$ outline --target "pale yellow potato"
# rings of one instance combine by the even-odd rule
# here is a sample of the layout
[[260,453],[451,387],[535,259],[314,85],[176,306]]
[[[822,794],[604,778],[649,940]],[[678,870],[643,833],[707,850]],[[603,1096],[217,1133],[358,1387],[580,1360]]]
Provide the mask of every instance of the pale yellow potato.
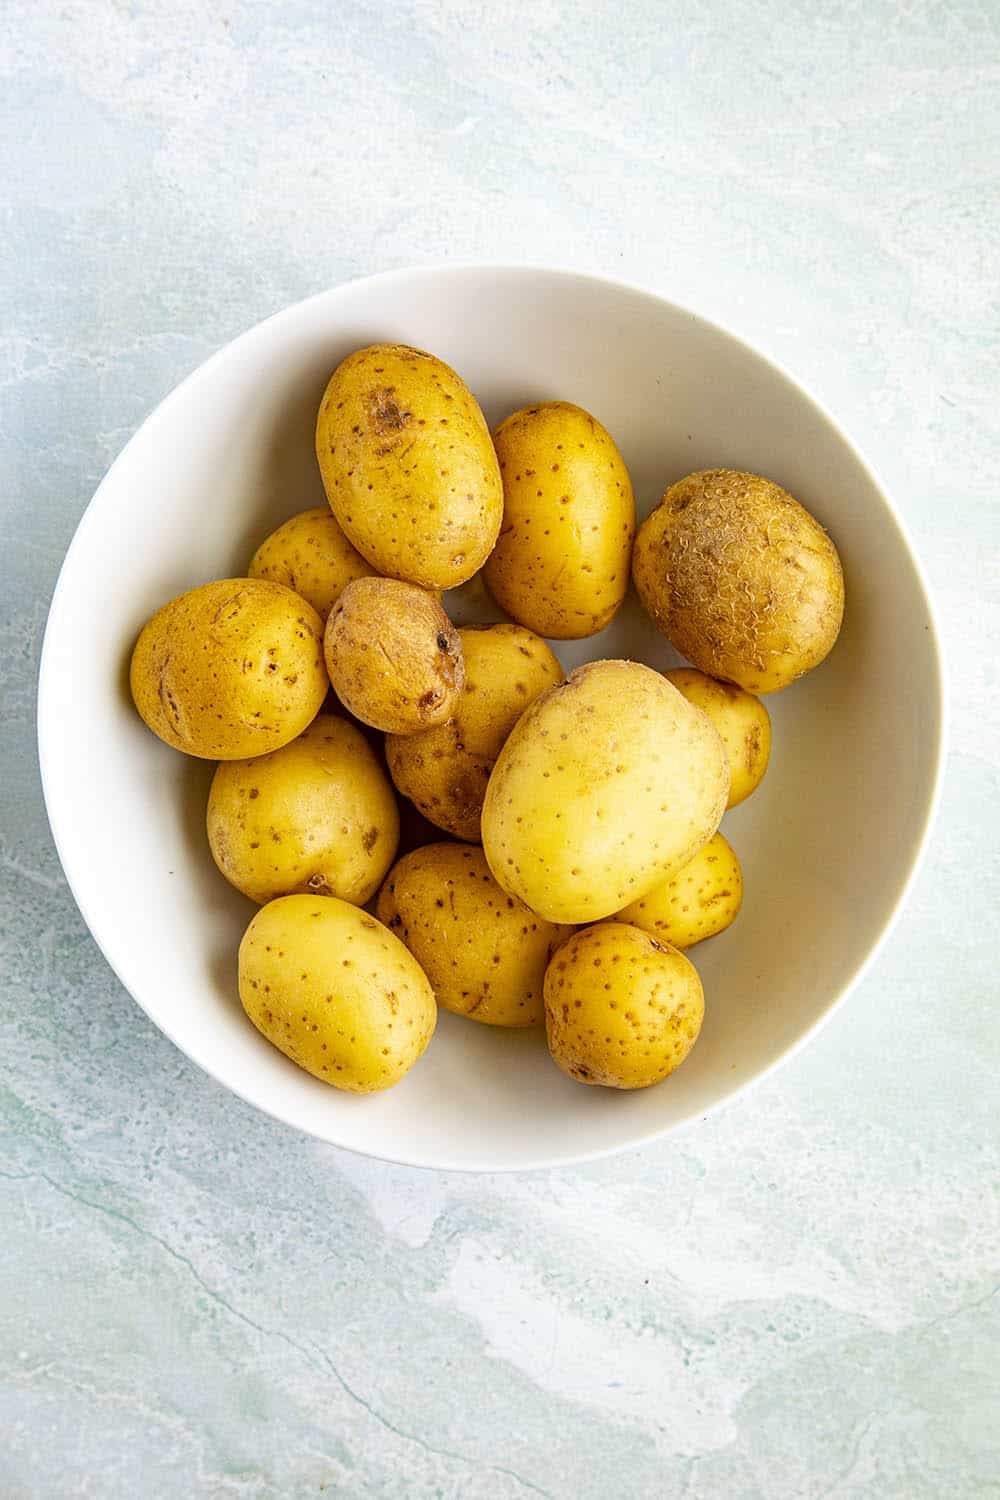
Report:
[[734,684],[720,681],[694,669],[678,667],[663,674],[685,697],[705,712],[717,730],[724,744],[730,771],[730,790],[728,806],[733,807],[745,800],[758,786],[767,770],[771,746],[771,723],[768,711],[760,699]]
[[377,912],[381,921],[403,941],[428,975],[439,1006],[480,1022],[501,1027],[525,1027],[540,1023],[543,1017],[542,984],[548,959],[572,929],[545,921],[500,888],[492,876],[481,849],[443,841],[409,853],[393,867],[378,897]]
[[835,546],[820,524],[793,498],[772,481],[748,473],[720,469],[695,472],[669,488],[662,501],[641,525],[633,550],[632,572],[639,598],[663,634],[699,670],[758,694],[780,690],[819,664],[832,649],[841,627],[844,605],[844,576]]
[[197,757],[218,760],[246,759],[273,751],[297,737],[318,713],[329,687],[322,654],[322,623],[312,606],[285,586],[265,580],[239,578],[212,582],[182,594],[163,606],[141,631],[130,662],[130,686],[136,708],[150,729],[170,746]]
[[555,954],[546,971],[543,987],[548,1048],[557,1065],[572,1078],[587,1084],[623,1089],[643,1088],[660,1082],[684,1061],[698,1037],[704,1015],[704,998],[700,978],[690,961],[674,947],[662,944],[635,926],[620,921],[592,926],[574,934]]
[[678,873],[623,909],[615,920],[635,925],[658,940],[683,951],[722,932],[736,919],[742,903],[743,883],[741,867],[735,852],[721,833],[716,833]]
[[299,738],[277,751],[251,760],[221,763],[214,776],[208,801],[207,828],[210,850],[221,873],[250,899],[263,904],[279,896],[298,892],[331,895],[361,906],[376,892],[395,856],[399,834],[398,805],[380,760],[359,729],[332,714],[320,714]]
[[270,534],[258,548],[248,566],[248,576],[271,580],[291,588],[310,603],[324,622],[346,585],[355,579],[371,575],[373,570],[351,544],[327,506],[297,513]]
[[449,722],[411,736],[386,736],[386,757],[395,786],[431,821],[454,836],[475,842],[479,841],[481,812],[490,773],[503,745],[524,709],[548,688],[564,680],[562,668],[546,643],[526,628],[509,622],[485,626],[463,627],[459,632],[465,669],[465,683]]
[[504,492],[504,516],[498,540],[484,568],[484,578],[495,599],[513,618],[543,636],[558,639],[581,639],[604,629],[621,606],[629,584],[629,564],[635,529],[635,505],[630,477],[612,437],[596,419],[578,406],[558,401],[529,406],[507,418],[494,433]]
[[563,685],[548,690],[523,714],[501,751],[489,781],[482,817],[483,848],[494,876],[505,890],[551,921],[577,923],[596,921],[619,910],[682,867],[715,832],[728,799],[729,773],[721,740],[704,713],[685,699],[660,673],[634,662],[601,661],[580,666]]
[[330,507],[350,541],[378,572],[434,589],[453,588],[479,570],[494,545],[501,523],[503,500],[499,468],[485,419],[471,392],[452,369],[426,352],[396,344],[378,344],[357,351],[342,362],[329,381],[319,410],[316,433],[317,458]]

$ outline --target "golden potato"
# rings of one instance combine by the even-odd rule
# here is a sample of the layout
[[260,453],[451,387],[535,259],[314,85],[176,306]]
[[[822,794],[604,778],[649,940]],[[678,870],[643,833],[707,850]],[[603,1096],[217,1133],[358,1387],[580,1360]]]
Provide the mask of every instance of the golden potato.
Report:
[[460,636],[435,596],[418,586],[391,579],[373,577],[356,580],[347,586],[328,617],[323,649],[330,680],[342,704],[361,721],[381,730],[407,735],[444,722],[452,713],[465,681]]
[[721,833],[716,833],[681,871],[623,909],[615,920],[635,925],[658,940],[684,950],[723,931],[736,919],[742,903],[743,887],[742,871],[736,854]]
[[267,579],[290,587],[310,603],[324,622],[345,587],[355,579],[371,575],[373,570],[350,543],[327,506],[297,513],[270,534],[255,552],[247,570],[250,577]]
[[296,894],[278,898],[260,909],[247,928],[239,950],[239,994],[246,1013],[260,1032],[291,1060],[321,1080],[353,1093],[371,1093],[398,1083],[425,1050],[436,1025],[436,1004],[428,979],[405,946],[377,920],[359,908],[334,897]]
[[503,506],[500,474],[486,422],[472,394],[454,371],[428,353],[402,345],[380,344],[356,351],[341,363],[331,378],[321,402],[316,431],[317,456],[330,508],[351,542],[378,572],[434,589],[450,589],[470,578],[487,558],[499,532]]
[[321,713],[298,739],[279,750],[253,760],[222,763],[213,777],[207,812],[207,830],[212,855],[221,873],[250,899],[263,904],[279,896],[299,892],[325,893],[359,905],[371,899],[392,863],[398,843],[399,821],[395,797],[380,760],[357,728],[337,716]]
[[543,980],[547,1038],[551,1055],[561,1069],[576,1080],[589,1084],[624,1089],[644,1088],[663,1080],[684,1061],[698,1037],[704,1015],[704,998],[699,976],[690,961],[674,948],[657,941],[635,926],[617,921],[587,928],[573,935],[552,958]]
[[677,668],[663,674],[684,696],[707,714],[723,741],[730,770],[730,791],[728,804],[730,808],[745,800],[758,786],[767,769],[771,745],[771,722],[767,708],[758,698],[733,684],[716,680],[694,669]]
[[163,606],[141,631],[130,662],[130,684],[135,706],[149,728],[170,746],[197,757],[219,760],[245,759],[276,750],[298,736],[318,713],[329,687],[322,655],[322,622],[309,603],[284,586],[266,580],[230,579],[209,583],[180,595]]
[[542,981],[551,954],[571,929],[544,921],[497,885],[480,849],[443,841],[408,854],[394,866],[379,895],[377,909],[380,920],[401,938],[427,974],[439,1005],[483,1023],[505,1027],[523,1027],[539,1023],[543,1018]]
[[558,401],[529,406],[507,418],[493,435],[503,481],[504,510],[499,539],[484,568],[485,581],[500,606],[520,623],[548,638],[575,639],[590,636],[606,627],[623,602],[629,583],[629,563],[635,529],[634,497],[628,472],[611,436],[596,419],[576,405]]
[[505,623],[467,627],[459,630],[465,669],[465,684],[449,722],[414,735],[386,737],[386,756],[395,787],[414,803],[427,818],[454,836],[475,842],[480,839],[480,817],[490,772],[504,743],[524,709],[546,689],[564,680],[561,666],[545,642],[521,626]]
[[483,848],[493,874],[503,888],[550,921],[577,923],[596,921],[640,897],[687,862],[718,828],[728,795],[728,770],[721,740],[705,715],[652,669],[634,662],[602,661],[580,666],[563,685],[547,690],[521,717],[503,748],[490,777],[482,817]]
[[669,488],[660,504],[641,525],[633,553],[633,576],[640,599],[661,631],[693,665],[711,676],[731,681],[754,694],[780,690],[819,664],[833,647],[842,623],[845,584],[837,550],[819,523],[781,487],[759,476],[731,470],[707,470],[689,475]]

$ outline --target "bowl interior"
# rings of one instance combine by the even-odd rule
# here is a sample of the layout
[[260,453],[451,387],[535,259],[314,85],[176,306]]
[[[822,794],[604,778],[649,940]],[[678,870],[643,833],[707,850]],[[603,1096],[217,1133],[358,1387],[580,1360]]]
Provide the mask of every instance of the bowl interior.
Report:
[[[132,440],[101,485],[68,555],[50,615],[39,695],[39,743],[49,815],[68,877],[87,922],[121,979],[154,1021],[197,1063],[254,1104],[324,1139],[378,1156],[423,1165],[497,1169],[564,1162],[627,1147],[705,1112],[770,1067],[824,1017],[875,948],[914,868],[935,794],[941,739],[941,679],[933,625],[918,570],[889,504],[843,435],[794,383],[747,347],[686,311],[637,290],[572,274],[521,269],[448,268],[394,273],[347,285],[278,314],[217,354],[169,397]],[[142,727],[127,693],[128,653],[143,622],[166,598],[210,578],[240,574],[257,542],[285,516],[324,500],[313,453],[314,412],[331,369],[354,347],[386,338],[426,347],[456,367],[479,397],[491,424],[527,401],[562,397],[592,410],[615,436],[633,477],[641,515],[655,504],[667,483],[698,467],[729,466],[760,472],[782,483],[830,529],[846,566],[847,608],[843,635],[827,663],[768,704],[775,725],[771,770],[758,792],[723,822],[745,868],[746,904],[733,929],[692,952],[706,989],[706,1025],[690,1060],[664,1085],[632,1094],[581,1088],[552,1066],[539,1033],[503,1033],[442,1013],[436,1038],[422,1061],[394,1091],[365,1099],[341,1094],[303,1073],[267,1044],[244,1018],[235,987],[236,946],[254,908],[216,874],[202,824],[211,766],[175,755]],[[603,635],[555,648],[568,667],[588,658],[629,656],[663,668],[678,660],[632,599]],[[460,622],[501,617],[476,580],[448,598]]]

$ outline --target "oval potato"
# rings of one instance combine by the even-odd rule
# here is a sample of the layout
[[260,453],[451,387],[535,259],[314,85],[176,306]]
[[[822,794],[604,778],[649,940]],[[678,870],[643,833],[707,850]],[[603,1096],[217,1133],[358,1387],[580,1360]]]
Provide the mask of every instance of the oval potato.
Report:
[[721,833],[716,833],[678,873],[623,909],[615,919],[636,926],[658,940],[683,951],[722,932],[736,919],[742,903],[743,883],[741,867],[735,852]]
[[771,744],[771,724],[769,712],[760,699],[733,684],[716,680],[694,669],[677,668],[663,674],[684,696],[707,714],[723,741],[730,770],[730,790],[728,807],[734,807],[746,799],[761,782],[768,766]]
[[327,506],[297,513],[271,533],[260,545],[250,561],[247,575],[283,584],[296,592],[310,603],[324,622],[345,587],[354,579],[371,575],[372,569],[351,544]]

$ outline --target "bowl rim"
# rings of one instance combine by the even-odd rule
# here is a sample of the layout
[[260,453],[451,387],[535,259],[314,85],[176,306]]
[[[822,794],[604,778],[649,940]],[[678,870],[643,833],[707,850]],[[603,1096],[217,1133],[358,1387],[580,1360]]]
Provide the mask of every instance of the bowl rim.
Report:
[[[941,802],[949,734],[949,691],[940,624],[927,576],[906,524],[881,477],[828,408],[779,361],[716,320],[645,285],[619,277],[533,262],[435,261],[351,277],[274,311],[220,346],[194,368],[146,414],[103,475],[78,522],[58,572],[49,605],[39,661],[36,712],[37,751],[44,804],[53,841],[68,887],[92,938],[121,985],[158,1030],[213,1081],[265,1115],[322,1143],[369,1159],[423,1170],[486,1173],[543,1171],[606,1159],[682,1132],[735,1103],[795,1057],[816,1036],[875,965],[902,914],[924,861]],[[551,278],[625,292],[664,305],[764,364],[831,427],[879,495],[916,578],[927,619],[936,674],[938,731],[934,752],[931,792],[923,809],[918,835],[892,904],[873,943],[838,990],[803,1032],[754,1076],[721,1093],[707,1109],[617,1143],[577,1152],[561,1152],[526,1163],[503,1161],[429,1160],[400,1151],[390,1155],[313,1130],[219,1074],[152,1014],[115,961],[83,895],[84,881],[58,825],[50,750],[58,709],[56,685],[48,668],[51,640],[55,637],[66,596],[64,585],[79,546],[95,520],[103,490],[146,428],[162,420],[174,403],[212,374],[215,366],[269,325],[311,306],[333,301],[350,287],[401,280],[485,274]]]

